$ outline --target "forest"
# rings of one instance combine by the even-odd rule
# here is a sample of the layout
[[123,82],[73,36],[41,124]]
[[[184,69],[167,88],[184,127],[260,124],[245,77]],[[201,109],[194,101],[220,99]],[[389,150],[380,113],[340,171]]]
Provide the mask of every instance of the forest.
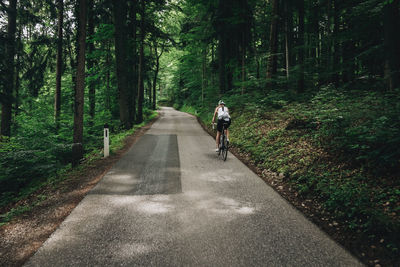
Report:
[[398,263],[400,240],[400,6],[400,0],[129,0],[0,0],[0,94],[1,116],[0,149],[0,196],[1,224],[5,224],[20,211],[9,208],[19,200],[26,198],[45,184],[58,182],[71,169],[102,157],[104,123],[110,126],[112,152],[122,146],[124,138],[156,117],[158,106],[169,106],[196,115],[209,129],[214,109],[221,98],[232,112],[231,143],[235,150],[257,168],[263,176],[276,172],[282,179],[276,182],[276,186],[287,185],[298,200],[315,203],[320,218],[331,218],[347,238],[338,240],[367,263],[377,255],[390,264]]

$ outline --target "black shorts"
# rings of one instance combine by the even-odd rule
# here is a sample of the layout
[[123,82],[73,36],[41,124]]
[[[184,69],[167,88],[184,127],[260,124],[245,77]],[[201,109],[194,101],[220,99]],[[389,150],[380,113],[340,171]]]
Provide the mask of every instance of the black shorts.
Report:
[[222,119],[219,119],[217,123],[217,129],[219,132],[223,132],[222,131],[223,124],[225,124],[225,129],[228,129],[231,123],[231,119],[228,120],[230,121],[226,121]]

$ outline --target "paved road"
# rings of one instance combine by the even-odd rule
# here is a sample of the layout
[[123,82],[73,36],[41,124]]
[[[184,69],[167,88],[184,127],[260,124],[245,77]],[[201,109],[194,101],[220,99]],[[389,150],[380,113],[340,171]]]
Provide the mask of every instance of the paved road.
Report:
[[101,181],[82,201],[29,261],[26,266],[234,266],[362,266],[359,262],[322,232],[289,204],[230,153],[226,162],[217,159],[214,150],[214,140],[202,130],[194,117],[168,108],[162,108],[161,117],[152,127],[104,177]]

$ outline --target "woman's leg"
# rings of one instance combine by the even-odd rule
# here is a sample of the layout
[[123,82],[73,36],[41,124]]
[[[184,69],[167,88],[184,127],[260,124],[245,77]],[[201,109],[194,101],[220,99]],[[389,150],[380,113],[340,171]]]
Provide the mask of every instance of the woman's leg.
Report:
[[216,146],[217,150],[219,148],[219,144],[220,134],[221,134],[218,130],[217,132],[216,139]]

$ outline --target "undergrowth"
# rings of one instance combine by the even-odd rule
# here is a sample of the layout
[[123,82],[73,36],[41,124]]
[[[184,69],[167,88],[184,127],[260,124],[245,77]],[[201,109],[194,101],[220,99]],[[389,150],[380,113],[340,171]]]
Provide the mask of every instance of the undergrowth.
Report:
[[[13,208],[11,210],[7,208],[10,204],[15,203],[28,197],[41,188],[47,185],[54,185],[63,180],[72,169],[70,162],[72,142],[66,133],[62,132],[67,130],[63,128],[57,133],[49,131],[43,132],[46,127],[31,127],[36,124],[31,122],[26,124],[29,129],[21,127],[19,137],[4,139],[0,142],[0,210],[7,211],[0,215],[0,224],[4,224],[17,215],[26,212],[39,202],[32,203],[28,206],[24,205]],[[85,154],[81,165],[77,169],[85,168],[91,162],[100,159],[103,155],[103,125],[94,125],[91,130],[86,132],[84,138],[86,142],[85,149]],[[118,127],[119,121],[112,121],[110,124],[110,153],[113,154],[124,146],[126,138],[131,135],[139,128],[146,124],[157,116],[157,112],[145,109],[144,112],[145,121],[137,125],[128,130],[123,130]],[[41,139],[36,137],[41,135]]]

